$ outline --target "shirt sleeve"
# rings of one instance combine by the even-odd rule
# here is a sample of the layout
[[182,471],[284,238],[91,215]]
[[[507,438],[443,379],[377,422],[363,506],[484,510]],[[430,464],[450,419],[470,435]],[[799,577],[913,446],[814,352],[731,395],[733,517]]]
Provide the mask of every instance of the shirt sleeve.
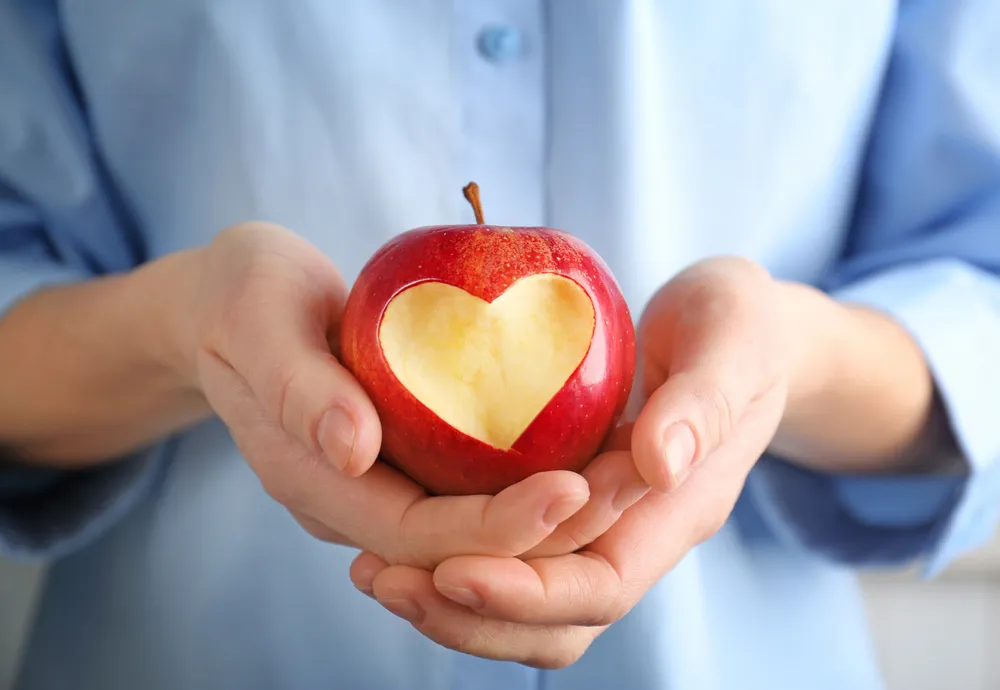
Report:
[[[142,246],[130,225],[124,204],[114,194],[110,176],[94,153],[93,140],[70,73],[66,71],[58,24],[49,3],[0,3],[0,164],[0,319],[15,304],[40,288],[90,279],[97,275],[133,268],[142,258]],[[150,488],[167,450],[165,444],[127,458],[114,458],[97,468],[64,472],[7,463],[0,464],[0,553],[14,557],[56,557],[91,541],[128,511]]]
[[991,29],[1000,21],[1000,6],[990,0],[960,3],[905,3],[900,6],[893,45],[861,175],[853,223],[844,257],[821,286],[837,299],[874,308],[894,317],[917,341],[929,364],[957,446],[957,471],[876,477],[820,475],[765,456],[748,481],[748,493],[774,534],[790,543],[844,563],[890,565],[920,560],[928,577],[939,572],[960,555],[986,542],[994,532],[1000,507],[1000,408],[995,401],[1000,389],[1000,58]]

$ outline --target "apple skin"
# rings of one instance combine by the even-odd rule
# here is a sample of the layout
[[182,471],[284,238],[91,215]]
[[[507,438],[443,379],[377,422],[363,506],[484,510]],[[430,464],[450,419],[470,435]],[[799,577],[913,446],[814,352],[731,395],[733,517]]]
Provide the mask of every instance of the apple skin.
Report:
[[[347,301],[340,331],[341,361],[368,393],[381,419],[383,437],[381,458],[436,495],[495,494],[537,472],[552,470],[581,471],[594,457],[626,408],[635,371],[635,336],[632,318],[617,282],[603,260],[581,240],[561,231],[540,227],[514,228],[484,225],[426,226],[402,233],[383,245],[363,267]],[[383,354],[378,332],[386,307],[398,293],[415,284],[434,280],[457,287],[490,303],[518,279],[537,273],[555,273],[575,281],[591,299],[595,314],[595,330],[585,358],[550,402],[545,406],[509,450],[499,449],[456,430],[415,398],[397,379]]]

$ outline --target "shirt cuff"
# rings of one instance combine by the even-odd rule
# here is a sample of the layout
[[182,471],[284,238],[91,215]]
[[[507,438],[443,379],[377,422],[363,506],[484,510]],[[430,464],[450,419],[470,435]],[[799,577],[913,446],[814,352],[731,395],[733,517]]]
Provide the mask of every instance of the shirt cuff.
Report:
[[19,255],[11,256],[0,255],[0,318],[19,301],[40,289],[55,285],[77,282],[92,277],[86,272],[47,260],[28,258]]
[[1000,428],[994,399],[1000,389],[1000,279],[957,260],[943,259],[889,270],[830,291],[835,299],[874,308],[898,320],[920,346],[933,375],[962,458],[961,473],[863,476],[830,476],[804,470],[771,458],[763,458],[748,481],[748,489],[775,534],[840,561],[856,564],[895,564],[921,558],[928,578],[942,571],[957,557],[986,543],[992,537],[1000,511]]
[[168,442],[113,462],[83,469],[62,471],[33,467],[5,467],[0,473],[0,554],[13,559],[56,559],[86,546],[100,537],[149,494],[160,476],[172,444]]

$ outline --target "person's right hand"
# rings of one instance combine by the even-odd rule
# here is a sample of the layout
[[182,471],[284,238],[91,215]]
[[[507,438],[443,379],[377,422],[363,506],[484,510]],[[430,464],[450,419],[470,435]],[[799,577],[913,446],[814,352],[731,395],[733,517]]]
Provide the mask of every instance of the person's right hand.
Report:
[[548,472],[535,475],[495,496],[431,497],[407,477],[377,460],[381,437],[379,418],[363,389],[335,358],[334,351],[347,288],[334,266],[317,249],[287,230],[266,224],[246,224],[225,231],[196,255],[200,276],[190,304],[179,319],[185,370],[226,426],[265,490],[288,509],[304,528],[320,539],[366,549],[390,563],[432,568],[453,555],[517,556],[526,552],[561,553],[578,549],[602,534],[647,489],[630,462],[597,462],[584,473]]

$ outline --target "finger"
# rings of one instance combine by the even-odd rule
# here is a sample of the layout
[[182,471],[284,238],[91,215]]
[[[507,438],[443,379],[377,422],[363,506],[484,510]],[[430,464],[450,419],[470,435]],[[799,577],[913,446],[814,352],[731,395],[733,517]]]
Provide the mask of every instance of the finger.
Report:
[[558,557],[527,560],[477,556],[459,556],[443,562],[434,572],[433,579],[436,589],[447,598],[488,618],[525,624],[546,625],[607,626],[615,622],[628,610],[620,578],[615,570],[604,559],[588,551]]
[[287,342],[274,348],[282,353],[272,361],[262,356],[259,366],[249,372],[249,377],[259,379],[255,391],[268,410],[275,414],[282,427],[307,447],[327,458],[334,467],[348,476],[358,476],[368,470],[375,461],[381,445],[381,428],[375,408],[358,382],[327,351],[303,345],[297,348]]
[[769,418],[756,419],[776,412],[752,412],[752,423],[741,427],[724,447],[693,469],[684,483],[669,493],[651,492],[626,512],[608,531],[579,553],[527,561],[461,555],[443,562],[434,572],[433,581],[440,594],[487,617],[522,624],[602,626],[614,623],[636,604],[640,597],[694,547],[717,532],[728,518],[743,486],[750,464],[746,459],[757,457],[767,448]]
[[300,512],[293,510],[288,510],[293,518],[312,536],[322,541],[347,546],[354,548],[360,548],[360,546],[341,533],[314,519]]
[[[717,533],[727,521],[743,489],[750,470],[770,443],[773,428],[781,417],[783,392],[773,391],[762,397],[760,403],[748,411],[741,424],[721,447],[689,471],[682,484],[670,492],[651,492],[622,516],[610,530],[592,543],[586,550],[609,564],[620,580],[628,604],[662,577],[692,549]],[[596,602],[596,610],[606,606],[607,602]]]
[[378,574],[390,566],[387,562],[371,552],[361,552],[352,563],[349,572],[350,578],[356,589],[369,596],[373,596],[374,581]]
[[587,504],[590,494],[586,480],[580,475],[572,472],[553,471],[535,474],[493,496],[423,497],[407,510],[400,521],[398,547],[405,555],[405,562],[432,567],[452,555],[473,553],[514,556],[532,549]]
[[[372,481],[360,483],[335,471],[329,464],[306,448],[263,409],[262,404],[248,384],[233,367],[215,355],[203,353],[199,371],[210,403],[229,430],[238,449],[257,475],[268,494],[287,509],[308,532],[322,540],[357,545],[365,542],[380,528],[376,520],[370,530],[357,530],[357,519],[343,520],[341,514],[366,513],[382,507],[376,514],[383,517],[388,513],[401,514],[407,506],[426,495],[420,487],[397,473],[383,469]],[[380,531],[391,532],[387,526]]]
[[536,474],[494,496],[428,496],[407,478],[383,463],[378,463],[361,478],[347,478],[319,464],[299,481],[296,503],[299,511],[326,525],[389,562],[432,568],[445,559],[459,554],[475,554],[512,556],[534,547],[586,503],[589,494],[585,480],[573,472],[549,472]]
[[763,270],[741,261],[730,261],[690,271],[668,285],[651,302],[639,328],[643,347],[643,388],[650,389],[650,397],[635,420],[631,446],[639,472],[655,488],[665,492],[676,486],[686,469],[708,456],[727,439],[749,406],[762,395],[784,385],[774,361],[773,328],[767,317],[774,309],[757,304],[771,292],[757,288],[756,282],[770,280]]
[[723,387],[723,383],[714,376],[699,372],[694,374],[681,374],[671,378],[653,394],[637,418],[633,431],[632,450],[638,472],[651,486],[661,491],[668,491],[678,484],[683,473],[699,459],[707,456],[727,438],[742,412],[746,401],[733,399],[733,393]]
[[346,289],[332,264],[323,271],[313,270],[306,281],[298,274],[284,275],[292,264],[276,261],[257,270],[263,275],[247,277],[245,287],[227,308],[211,352],[230,365],[243,377],[263,406],[283,428],[310,450],[327,458],[335,468],[350,476],[360,475],[374,463],[381,444],[381,430],[374,406],[360,385],[334,358],[328,342],[328,330],[343,306]]
[[215,359],[206,366],[206,375],[213,383],[213,389],[222,390],[214,404],[233,433],[236,443],[270,495],[298,516],[304,516],[392,562],[432,567],[449,556],[464,554],[515,555],[534,547],[586,503],[590,492],[585,478],[577,473],[565,471],[542,472],[532,476],[494,496],[481,495],[431,497],[408,477],[380,462],[359,478],[346,477],[300,447],[285,431],[270,422],[247,385],[232,369]]
[[590,543],[610,528],[623,512],[644,496],[650,488],[637,471],[630,452],[624,451],[612,451],[598,456],[582,473],[589,486],[590,498],[580,510],[564,522],[541,543],[521,555],[525,559],[566,554],[574,552]]
[[388,610],[410,622],[418,631],[437,643],[454,650],[487,659],[516,662],[537,668],[550,669],[565,668],[579,659],[601,631],[600,629],[565,626],[533,626],[499,621],[486,618],[445,598],[435,589],[429,572],[403,566],[394,566],[382,570],[376,577],[373,584],[374,595]]
[[[274,392],[259,393],[236,367],[214,352],[204,351],[199,358],[199,373],[212,408],[228,423],[237,423],[250,412],[245,408],[241,413],[228,409],[233,398],[248,398],[256,402],[253,412],[261,425],[275,426],[296,440],[304,452],[325,460],[328,466],[350,477],[358,476],[368,469],[376,459],[381,442],[381,429],[377,415],[369,400],[349,373],[327,353],[301,351],[298,356],[291,349],[282,360],[269,368],[274,371],[273,384],[257,384],[261,386],[272,385]],[[247,375],[262,378],[261,368],[268,368],[266,357],[261,357],[261,364]],[[312,439],[304,432],[307,427],[311,429]],[[311,378],[316,385],[305,384]],[[276,383],[279,379],[286,383],[280,385]],[[314,421],[304,421],[310,416]],[[267,403],[268,398],[277,402]]]

